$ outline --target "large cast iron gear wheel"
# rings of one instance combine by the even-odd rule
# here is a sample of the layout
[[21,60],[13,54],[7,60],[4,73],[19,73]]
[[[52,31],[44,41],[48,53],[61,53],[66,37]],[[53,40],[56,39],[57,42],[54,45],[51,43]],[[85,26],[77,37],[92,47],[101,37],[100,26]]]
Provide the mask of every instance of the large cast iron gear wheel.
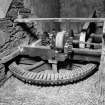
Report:
[[36,69],[36,66],[32,65],[30,66],[34,66],[26,70],[25,68],[15,62],[13,62],[9,67],[10,70],[13,74],[15,76],[19,79],[27,83],[33,84],[44,85],[59,85],[68,83],[72,83],[82,79],[89,75],[91,72],[95,70],[96,66],[95,64],[89,63],[91,64],[81,65],[74,65],[72,66],[72,70],[65,70],[67,69],[63,70],[65,69],[59,70],[59,72],[57,73],[53,73],[52,70],[46,70],[39,72],[34,72],[29,70],[35,67]]

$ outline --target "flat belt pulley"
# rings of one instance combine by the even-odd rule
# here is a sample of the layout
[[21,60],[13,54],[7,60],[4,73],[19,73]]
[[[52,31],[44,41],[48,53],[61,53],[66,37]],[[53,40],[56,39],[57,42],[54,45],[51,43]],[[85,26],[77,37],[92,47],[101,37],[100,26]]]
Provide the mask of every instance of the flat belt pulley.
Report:
[[63,49],[64,45],[64,41],[65,31],[61,31],[63,32],[58,32],[56,36],[56,40],[55,44],[56,48],[61,49]]
[[85,42],[86,38],[86,32],[84,31],[85,32],[81,32],[80,35],[79,42],[80,40],[79,47],[81,48],[85,48],[85,44],[84,44],[80,42]]

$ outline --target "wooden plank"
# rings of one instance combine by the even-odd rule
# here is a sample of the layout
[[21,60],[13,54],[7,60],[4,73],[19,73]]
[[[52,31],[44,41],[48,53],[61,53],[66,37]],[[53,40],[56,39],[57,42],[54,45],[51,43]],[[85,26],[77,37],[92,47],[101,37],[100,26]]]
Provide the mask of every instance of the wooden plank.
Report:
[[29,55],[30,57],[34,57],[38,56],[45,60],[50,59],[52,59],[52,56],[54,56],[54,50],[51,50],[51,49],[44,46],[38,46],[34,47],[23,47],[23,52],[20,53],[23,55]]

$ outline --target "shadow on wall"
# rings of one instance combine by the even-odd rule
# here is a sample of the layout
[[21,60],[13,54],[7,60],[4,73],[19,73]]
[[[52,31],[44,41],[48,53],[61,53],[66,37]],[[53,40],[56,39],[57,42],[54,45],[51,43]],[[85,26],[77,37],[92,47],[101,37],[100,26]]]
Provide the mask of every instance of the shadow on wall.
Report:
[[[45,18],[50,17],[48,18],[53,17],[53,18],[56,17],[87,17],[92,13],[94,9],[97,9],[104,6],[102,6],[103,4],[103,0],[23,0],[25,1],[25,5],[29,7],[30,8],[31,8],[33,14],[37,17],[43,17]],[[65,29],[65,27],[68,31],[70,28],[74,29],[75,32],[77,32],[81,30],[82,24],[80,23],[68,23],[64,24],[64,23],[60,25],[61,29]],[[59,26],[58,24],[50,23],[45,23],[42,25],[41,23],[42,29],[43,30],[49,31],[54,27],[58,30],[59,30]]]
[[[103,0],[60,0],[61,7],[60,12],[60,16],[63,17],[89,17],[90,14],[92,14],[94,10],[98,10],[99,8],[103,8]],[[61,27],[63,30],[66,26],[66,29],[68,29],[72,28],[75,32],[76,33],[81,30],[83,23],[82,24],[80,23],[71,23],[73,24],[69,23],[67,24],[62,24]]]
[[[34,17],[46,18],[50,18],[53,17],[51,18],[60,17],[60,7],[59,0],[25,0],[25,3],[26,7],[31,8],[32,12],[33,15],[34,13]],[[42,28],[42,30],[50,32],[48,31],[50,31],[54,28],[56,28],[56,30],[59,30],[59,24],[58,23],[54,24],[56,23],[46,23],[44,22],[38,25]]]

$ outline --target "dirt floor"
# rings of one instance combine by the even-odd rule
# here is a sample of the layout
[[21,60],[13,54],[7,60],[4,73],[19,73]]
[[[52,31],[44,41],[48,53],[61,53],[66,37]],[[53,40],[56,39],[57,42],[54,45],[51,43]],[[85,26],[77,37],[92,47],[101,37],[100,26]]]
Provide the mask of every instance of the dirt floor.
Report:
[[64,86],[46,87],[36,86],[25,84],[19,80],[13,77],[10,78],[0,89],[0,105],[105,105],[105,97],[101,94],[101,90],[103,90],[102,94],[103,92],[104,94],[104,89],[101,89],[100,86],[99,82],[96,80],[98,80],[98,76],[99,72],[96,73],[87,79],[78,83],[74,84],[71,84]]

